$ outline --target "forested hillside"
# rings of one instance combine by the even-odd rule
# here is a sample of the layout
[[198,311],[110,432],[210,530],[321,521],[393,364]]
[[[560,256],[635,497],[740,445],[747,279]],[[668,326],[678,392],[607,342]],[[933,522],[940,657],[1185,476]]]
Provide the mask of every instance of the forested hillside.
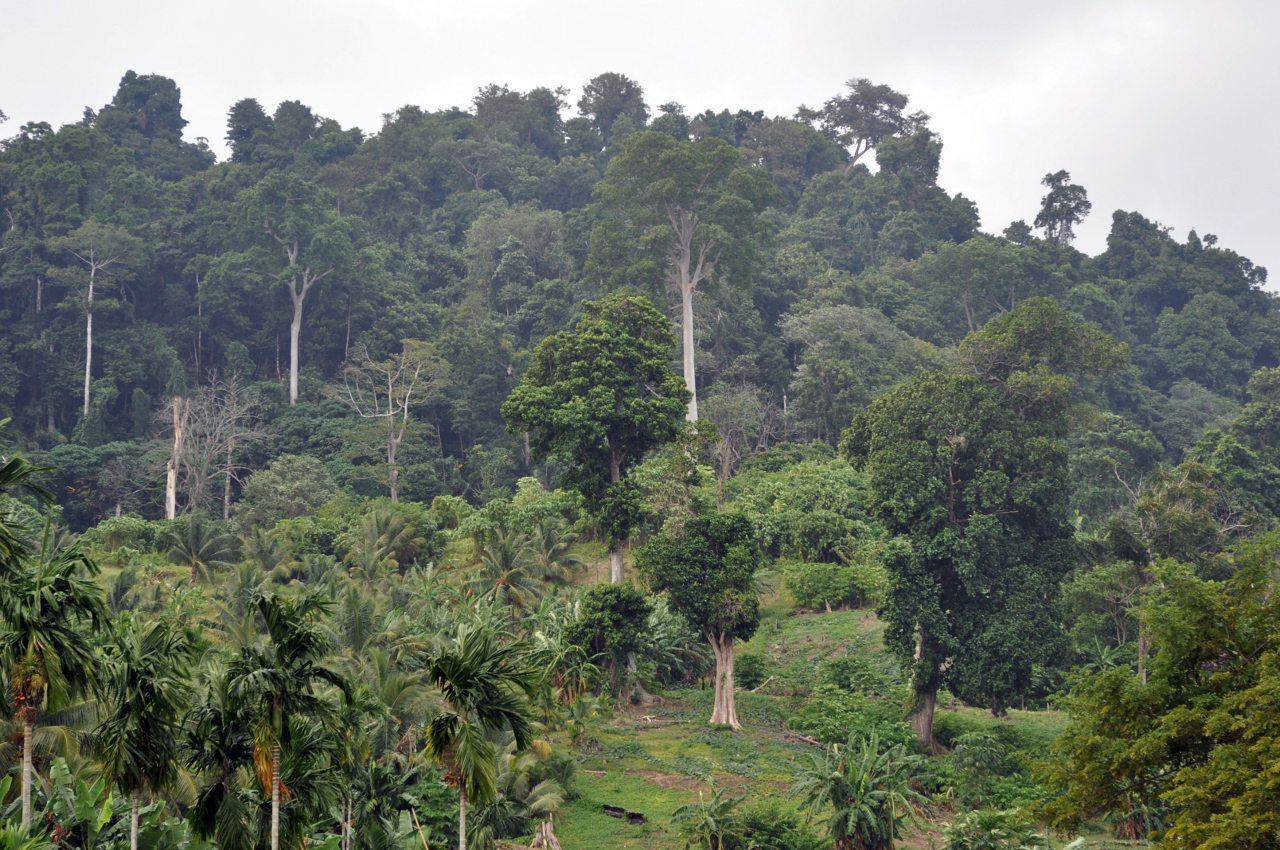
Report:
[[[605,72],[580,89],[482,86],[466,109],[393,108],[380,128],[345,128],[296,101],[229,105],[226,162],[185,136],[178,80],[127,72],[113,100],[72,126],[6,125],[0,155],[0,500],[0,608],[13,733],[23,829],[32,820],[30,774],[49,813],[80,776],[142,801],[151,847],[210,839],[229,849],[324,840],[380,849],[455,838],[471,799],[475,846],[521,835],[572,799],[574,766],[600,757],[608,705],[705,705],[688,688],[706,677],[713,730],[778,726],[846,771],[839,747],[858,748],[891,788],[888,819],[803,833],[795,808],[858,807],[799,771],[775,846],[890,847],[908,809],[955,823],[959,849],[967,810],[1004,810],[1001,830],[1101,822],[1117,836],[1179,847],[1266,847],[1279,838],[1273,773],[1275,525],[1280,509],[1280,305],[1264,287],[1267,273],[1207,233],[1180,240],[1138,211],[1115,210],[1105,252],[1091,258],[1072,247],[1074,225],[1095,212],[1067,169],[1045,175],[1043,204],[1018,222],[984,222],[975,204],[937,184],[946,133],[892,88],[856,78],[823,105],[773,117],[741,104],[689,116],[679,103],[648,105],[640,82]],[[957,701],[992,713],[1073,706],[1037,773],[997,731],[939,726],[934,713]],[[857,607],[879,614],[816,673],[752,636],[777,619],[837,617]],[[38,727],[73,728],[88,696],[102,725],[80,748],[35,742]],[[733,701],[736,676],[790,690],[738,717]],[[730,818],[721,790],[674,813],[676,825]],[[140,686],[173,689],[148,701],[163,717],[126,716]],[[23,650],[22,628],[52,630],[54,642]],[[688,846],[748,846],[717,842],[689,827]],[[79,833],[50,840],[89,849],[95,840]],[[125,746],[138,728],[155,752]]]

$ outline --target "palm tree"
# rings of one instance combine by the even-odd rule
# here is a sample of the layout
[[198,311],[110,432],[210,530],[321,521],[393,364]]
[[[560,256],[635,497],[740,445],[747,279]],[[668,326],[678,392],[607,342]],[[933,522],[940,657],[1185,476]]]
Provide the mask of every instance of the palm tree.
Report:
[[165,619],[142,625],[126,615],[117,622],[114,648],[105,668],[106,715],[94,734],[95,747],[107,777],[131,798],[130,850],[137,850],[140,800],[143,790],[154,791],[172,782],[177,777],[178,730],[183,706],[187,705],[187,664],[191,649],[185,635]]
[[[0,463],[0,494],[15,488],[22,487],[32,491],[38,498],[48,501],[51,497],[48,491],[33,483],[32,476],[46,468],[34,466],[20,456],[15,455]],[[6,511],[0,511],[0,568],[7,570],[12,569],[18,560],[29,551],[19,535],[26,528],[10,520]],[[0,432],[11,421],[7,418],[0,421]]]
[[812,813],[831,807],[835,811],[828,820],[828,828],[837,850],[892,850],[905,821],[917,819],[916,810],[929,802],[914,786],[920,779],[925,763],[924,757],[908,752],[904,744],[883,744],[876,733],[860,741],[854,732],[845,746],[834,745],[802,771],[793,792],[804,799]]
[[543,580],[558,585],[567,584],[572,578],[574,573],[584,567],[584,561],[578,556],[569,552],[577,537],[576,533],[564,531],[562,523],[552,517],[545,517],[529,537],[528,542],[530,557]]
[[337,726],[334,706],[315,691],[316,684],[328,683],[347,693],[345,678],[322,663],[331,650],[331,641],[314,619],[327,608],[327,602],[314,593],[292,599],[264,593],[256,598],[257,608],[267,627],[267,641],[242,648],[228,671],[228,691],[231,698],[246,708],[252,727],[254,762],[261,782],[271,795],[271,850],[279,849],[280,802],[284,789],[281,774],[281,755],[292,745],[313,736],[315,720],[323,726]]
[[0,579],[0,660],[6,672],[16,712],[23,722],[22,823],[24,829],[30,825],[33,739],[35,725],[50,702],[61,703],[97,688],[97,665],[93,636],[103,628],[107,617],[103,590],[91,580],[98,567],[75,546],[54,550],[49,549],[50,528],[47,523],[39,553],[22,556]]
[[235,538],[221,531],[217,525],[202,514],[194,513],[187,517],[185,524],[180,530],[170,532],[167,539],[171,546],[168,556],[175,563],[188,567],[191,571],[191,584],[196,584],[202,576],[208,579],[212,568],[228,565],[234,559]]
[[493,629],[462,623],[451,640],[427,658],[426,677],[440,689],[445,707],[428,725],[426,735],[427,753],[448,770],[450,781],[459,788],[459,850],[466,850],[466,816],[468,800],[480,803],[492,802],[496,794],[496,749],[487,736],[502,729],[510,729],[517,752],[529,748],[534,736],[526,695],[533,686],[537,674],[523,662],[521,645],[500,643]]
[[477,596],[491,595],[496,602],[522,610],[537,602],[546,590],[536,573],[538,568],[534,560],[525,535],[513,532],[500,536],[495,536],[492,542],[484,547],[476,574],[470,585]]

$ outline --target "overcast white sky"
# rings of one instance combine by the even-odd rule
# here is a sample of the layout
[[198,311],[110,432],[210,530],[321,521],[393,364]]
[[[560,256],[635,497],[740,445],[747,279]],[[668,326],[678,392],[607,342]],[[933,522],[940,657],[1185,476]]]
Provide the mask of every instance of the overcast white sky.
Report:
[[1069,4],[1020,0],[738,0],[650,0],[631,4],[562,0],[363,0],[225,0],[219,3],[147,0],[46,0],[9,3],[0,35],[0,109],[9,115],[0,138],[35,119],[61,126],[110,101],[125,70],[171,76],[181,89],[188,139],[204,135],[223,158],[226,112],[239,98],[255,97],[271,112],[280,100],[299,99],[321,115],[376,133],[383,115],[411,103],[428,110],[469,104],[481,84],[567,86],[575,103],[585,82],[605,70],[623,73],[641,83],[651,108],[674,99],[693,114],[709,108],[762,110],[769,115],[791,115],[799,104],[820,105],[853,77],[867,77],[911,96],[910,108],[925,110],[946,143],[940,184],[977,202],[985,231],[999,233],[1011,220],[1035,217],[1045,174],[1065,168],[1089,193],[1095,212],[1078,230],[1077,246],[1091,254],[1103,250],[1112,210],[1135,210],[1170,227],[1179,239],[1192,227],[1274,271],[1269,287],[1280,290],[1280,169],[1275,161],[1280,128],[1280,69],[1274,56],[1280,32],[1280,4],[1272,0],[1075,0]]

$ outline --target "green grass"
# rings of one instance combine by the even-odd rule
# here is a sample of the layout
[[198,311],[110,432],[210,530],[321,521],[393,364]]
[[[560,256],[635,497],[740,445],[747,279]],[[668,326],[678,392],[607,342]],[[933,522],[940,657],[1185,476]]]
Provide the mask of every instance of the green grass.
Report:
[[[762,656],[766,676],[776,677],[759,693],[737,692],[737,710],[744,727],[740,732],[708,725],[713,693],[700,687],[662,692],[660,704],[649,706],[618,706],[613,716],[596,718],[574,753],[580,763],[578,798],[566,804],[556,818],[556,832],[565,847],[642,847],[663,850],[682,847],[669,822],[677,807],[709,798],[717,786],[734,795],[745,794],[744,807],[772,802],[796,812],[798,802],[789,795],[799,767],[820,750],[798,739],[785,725],[821,678],[823,663],[849,654],[863,657],[900,692],[903,688],[900,670],[882,646],[882,625],[868,609],[796,615],[784,595],[776,593],[763,600],[760,630],[737,651]],[[950,716],[962,731],[990,730],[1031,758],[1040,757],[1067,720],[1062,712],[1013,711],[1002,721],[980,708],[940,705],[938,717]],[[645,814],[648,823],[636,826],[605,815],[601,807],[606,804]],[[931,836],[917,834],[899,845],[905,848],[928,848]]]

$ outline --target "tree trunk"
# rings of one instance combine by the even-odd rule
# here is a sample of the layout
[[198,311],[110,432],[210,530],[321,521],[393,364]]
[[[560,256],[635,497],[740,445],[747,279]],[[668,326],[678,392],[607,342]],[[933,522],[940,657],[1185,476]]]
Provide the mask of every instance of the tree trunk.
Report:
[[174,439],[172,453],[166,465],[165,519],[174,519],[176,515],[176,493],[179,464],[183,447],[185,425],[185,400],[178,396],[174,396],[172,400],[172,408]]
[[280,788],[281,784],[279,775],[281,755],[280,747],[277,742],[272,749],[271,780],[272,784],[270,837],[271,843],[271,850],[279,850],[279,822]]
[[29,829],[32,817],[32,801],[31,796],[33,772],[32,756],[33,738],[33,723],[30,719],[24,718],[23,725],[23,748],[21,796],[22,800],[22,817],[21,824],[24,835]]
[[96,267],[91,263],[86,310],[86,357],[83,392],[83,415],[88,417],[90,402],[91,367],[92,357],[92,334],[93,328],[92,313]]
[[932,753],[935,749],[932,730],[933,720],[936,704],[936,685],[921,691],[916,691],[913,695],[913,703],[914,707],[909,717],[910,724],[917,737],[920,746]]
[[467,801],[465,785],[460,782],[459,795],[459,850],[466,850],[467,845],[466,832],[466,815]]
[[[620,543],[611,539],[609,552],[610,564],[610,575],[612,584],[621,584],[624,580],[624,566]],[[621,461],[617,452],[610,449],[610,478],[611,486],[615,487],[621,482]]]
[[131,811],[130,840],[130,850],[138,850],[139,819],[140,788],[136,788],[132,790]]
[[289,390],[289,405],[296,405],[298,393],[299,348],[302,317],[303,300],[305,296],[305,286],[302,292],[298,292],[291,280],[289,284],[289,290],[293,306],[293,314],[290,326],[290,367]]
[[737,719],[734,692],[734,640],[732,635],[708,633],[707,637],[711,645],[716,664],[713,709],[709,724],[726,724],[735,729],[740,729],[741,725]]
[[682,355],[685,383],[690,395],[686,417],[688,422],[696,422],[698,418],[696,383],[694,337],[694,322],[692,298],[695,284],[691,281],[682,280],[680,286],[682,318]]
[[223,506],[223,516],[224,520],[229,520],[230,512],[232,469],[232,461],[235,444],[234,439],[229,439],[227,445],[225,458],[224,475]]

